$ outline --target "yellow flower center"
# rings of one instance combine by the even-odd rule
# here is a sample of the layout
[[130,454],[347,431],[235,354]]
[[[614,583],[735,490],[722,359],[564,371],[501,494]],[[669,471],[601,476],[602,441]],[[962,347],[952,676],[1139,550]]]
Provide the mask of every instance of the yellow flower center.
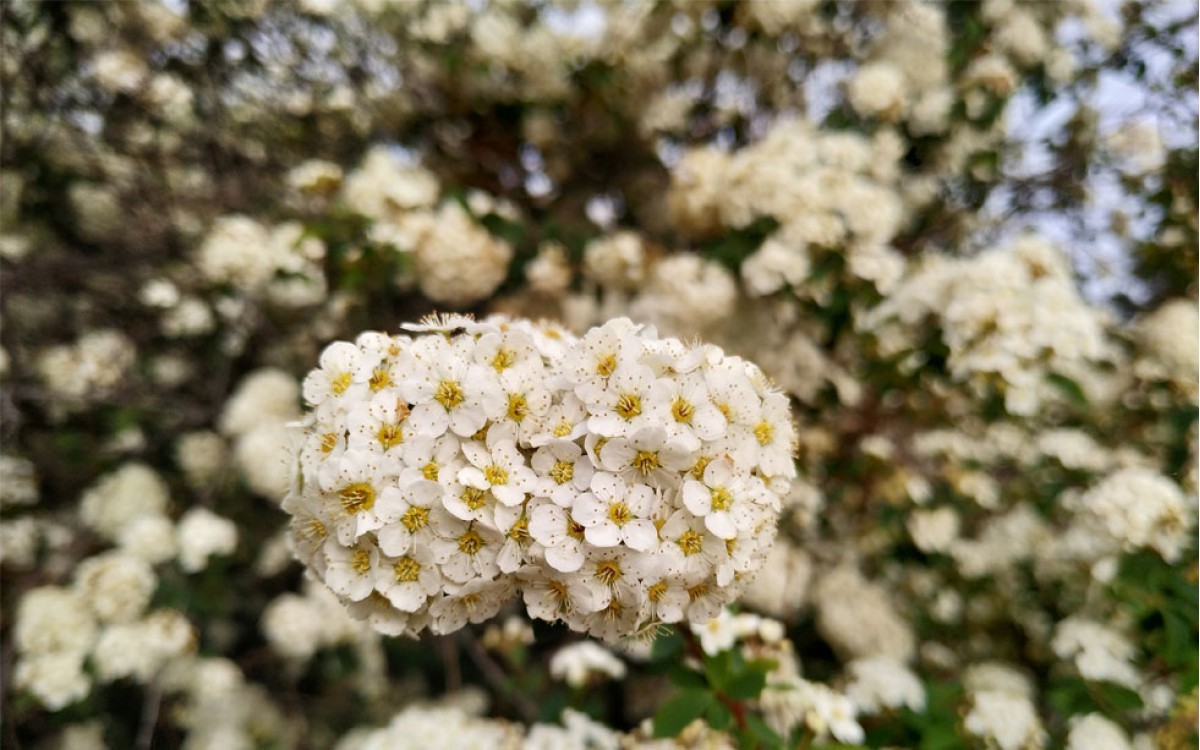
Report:
[[553,431],[554,437],[564,437],[570,434],[574,426],[568,419],[564,417],[558,422]]
[[309,518],[307,522],[301,526],[301,533],[307,538],[313,541],[321,540],[325,538],[327,534],[327,528],[321,521],[316,518]]
[[352,378],[350,373],[346,372],[347,373],[342,373],[333,378],[331,382],[331,389],[335,394],[340,395],[344,393],[350,386],[352,382]]
[[694,530],[689,529],[682,534],[676,539],[676,543],[687,557],[702,551],[702,536]]
[[352,570],[360,575],[368,573],[371,569],[371,561],[369,552],[361,548],[356,548],[352,554],[350,562]]
[[409,533],[414,533],[428,525],[430,512],[428,508],[417,506],[411,506],[404,514],[401,519],[401,523]]
[[514,364],[517,358],[515,351],[504,348],[499,348],[489,364],[498,372],[501,372]]
[[737,545],[737,541],[736,536],[735,538],[725,539],[725,546],[727,555],[732,555],[736,549]]
[[617,366],[617,360],[615,354],[609,353],[599,357],[596,366],[596,372],[607,379],[615,370]]
[[619,561],[614,557],[613,559],[605,560],[598,562],[595,569],[595,577],[603,583],[607,585],[613,585],[621,578],[622,573]]
[[690,470],[691,475],[698,481],[702,480],[706,468],[713,459],[709,456],[700,456]]
[[559,602],[560,606],[568,601],[569,593],[567,585],[558,579],[550,579],[546,586],[549,590]]
[[445,409],[449,410],[458,406],[466,399],[460,386],[457,382],[448,380],[439,382],[434,397]]
[[644,475],[648,475],[660,466],[658,451],[637,451],[632,461],[631,465]]
[[437,481],[439,475],[440,469],[439,465],[434,461],[431,460],[421,469],[422,475],[426,480],[433,481]]
[[404,438],[402,427],[398,424],[382,424],[376,434],[377,440],[385,451],[402,442]]
[[386,367],[379,367],[374,369],[368,381],[369,388],[373,391],[378,391],[388,386],[391,382],[390,373]]
[[322,452],[327,454],[333,451],[337,444],[337,434],[332,432],[323,434],[321,439],[320,448]]
[[490,426],[490,422],[485,422],[483,426],[475,433],[471,436],[472,440],[480,442],[485,442]]
[[695,410],[694,406],[689,402],[680,396],[678,396],[672,401],[671,412],[676,421],[681,423],[690,424],[693,418]]
[[507,533],[507,537],[517,542],[522,545],[530,538],[528,531],[528,519],[523,516],[517,520]]
[[727,420],[731,419],[731,415],[732,411],[730,406],[724,402],[714,402],[714,404]]
[[711,502],[713,511],[724,511],[729,509],[733,502],[734,498],[727,488],[723,486],[719,486],[711,489]]
[[633,519],[633,514],[627,505],[619,501],[610,505],[606,516],[615,524],[619,527],[621,527]]
[[509,475],[506,469],[496,464],[490,464],[484,471],[486,480],[492,485],[504,485],[508,483]]
[[419,579],[421,571],[421,565],[409,555],[397,561],[394,565],[394,573],[397,582],[404,583],[408,583],[415,582]]
[[659,581],[647,589],[647,596],[650,601],[655,602],[659,602],[665,595],[668,589],[668,583],[664,580]]
[[485,505],[486,501],[486,491],[472,487],[464,487],[463,491],[460,497],[471,511],[477,510]]
[[567,532],[569,536],[577,540],[581,540],[584,538],[585,528],[584,526],[568,516]]
[[523,394],[510,394],[508,401],[508,407],[507,414],[510,419],[519,423],[525,419],[529,413],[529,409],[527,401]]
[[485,546],[484,539],[472,529],[464,533],[458,540],[458,548],[468,555],[474,556]]
[[639,394],[622,394],[617,400],[615,408],[616,412],[625,420],[629,420],[641,414],[641,403]]
[[557,484],[561,485],[571,481],[573,478],[573,471],[574,463],[567,461],[557,461],[550,470],[549,475]]
[[371,484],[359,482],[349,485],[338,492],[344,510],[353,515],[372,508],[375,500],[375,492]]
[[706,595],[709,590],[708,584],[706,582],[702,582],[687,589],[690,601],[694,601]]
[[756,426],[754,430],[754,434],[759,444],[765,446],[772,442],[774,434],[774,426],[766,421],[761,421]]

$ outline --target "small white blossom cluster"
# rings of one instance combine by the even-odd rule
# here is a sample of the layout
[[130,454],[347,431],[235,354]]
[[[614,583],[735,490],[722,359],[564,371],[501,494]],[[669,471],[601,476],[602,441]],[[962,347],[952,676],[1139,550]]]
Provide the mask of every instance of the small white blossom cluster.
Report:
[[992,377],[1004,393],[1006,409],[1012,414],[1027,416],[1036,412],[1046,398],[1046,372],[1070,375],[1110,356],[1104,336],[1104,314],[1084,302],[1075,286],[1066,259],[1042,239],[1028,235],[1003,248],[967,259],[933,258],[902,281],[896,292],[862,319],[859,327],[877,336],[882,354],[889,356],[909,350],[927,318],[937,323],[950,353],[946,364],[956,380]]
[[296,554],[349,606],[353,614],[390,634],[447,633],[491,617],[520,590],[531,617],[566,622],[571,628],[613,641],[662,623],[706,621],[737,595],[763,561],[774,537],[781,501],[795,472],[789,402],[754,365],[712,347],[656,338],[654,331],[619,318],[575,340],[554,328],[518,320],[451,317],[407,327],[415,336],[372,333],[328,346],[302,388],[312,410],[305,419],[296,487],[285,499]]

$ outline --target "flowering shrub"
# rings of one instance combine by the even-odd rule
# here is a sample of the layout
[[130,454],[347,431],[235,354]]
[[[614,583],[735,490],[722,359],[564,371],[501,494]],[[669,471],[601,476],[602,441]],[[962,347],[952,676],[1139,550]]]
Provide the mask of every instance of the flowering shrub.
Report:
[[292,547],[312,572],[348,605],[352,614],[387,634],[449,633],[491,617],[520,592],[531,618],[555,621],[610,641],[682,620],[705,623],[735,598],[765,560],[794,468],[791,453],[795,438],[786,395],[772,387],[758,368],[711,346],[687,345],[621,318],[576,338],[549,326],[494,317],[478,323],[456,315],[404,326],[419,336],[370,333],[328,346],[303,385],[312,411],[305,420],[296,487],[282,502],[291,516]]

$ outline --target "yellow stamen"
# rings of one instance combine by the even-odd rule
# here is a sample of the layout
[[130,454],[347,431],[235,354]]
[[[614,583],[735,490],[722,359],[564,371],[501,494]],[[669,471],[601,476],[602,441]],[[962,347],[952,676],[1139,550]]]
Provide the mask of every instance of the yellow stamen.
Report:
[[515,351],[504,348],[499,348],[489,364],[499,373],[515,364],[517,357]]
[[407,556],[397,561],[394,565],[394,570],[396,581],[402,583],[408,583],[415,582],[419,579],[421,571],[421,564],[409,556]]
[[702,536],[696,531],[689,529],[677,538],[676,543],[687,557],[698,553],[702,551]]
[[660,581],[651,586],[647,590],[647,596],[650,601],[655,602],[659,602],[665,595],[668,589],[667,581],[661,580]]
[[368,381],[369,388],[373,391],[378,391],[388,386],[391,382],[390,373],[387,368],[382,367],[374,369]]
[[573,473],[574,463],[567,461],[557,461],[551,469],[549,475],[557,484],[561,485],[571,481],[573,478]]
[[607,379],[615,370],[617,366],[617,360],[615,354],[609,353],[598,358],[596,366],[596,372]]
[[676,421],[687,424],[690,424],[694,415],[695,409],[691,403],[681,397],[677,396],[672,402],[671,409],[672,414]]
[[337,434],[332,432],[323,434],[321,440],[320,448],[322,452],[327,454],[333,451],[337,444]]
[[564,437],[570,434],[574,427],[574,426],[569,420],[564,417],[558,422],[553,431],[554,437]]
[[486,491],[469,486],[464,488],[460,497],[471,511],[477,510],[485,505],[486,501]]
[[631,465],[644,475],[648,475],[660,466],[658,451],[637,451],[631,463]]
[[414,533],[428,525],[430,512],[428,508],[417,506],[411,506],[401,518],[401,523],[409,533]]
[[615,524],[619,527],[623,527],[627,523],[633,518],[633,514],[626,504],[618,501],[610,505],[608,510],[607,517]]
[[621,578],[622,573],[619,561],[615,558],[598,562],[595,569],[595,577],[603,583],[607,585],[613,585]]
[[508,401],[508,407],[507,414],[510,419],[519,423],[525,419],[529,413],[529,409],[527,401],[523,394],[510,394]]
[[461,551],[472,556],[478,553],[485,545],[483,538],[476,532],[472,529],[464,533],[458,540],[458,546]]
[[630,420],[641,414],[641,403],[639,394],[623,394],[618,399],[614,410],[625,420]]
[[506,469],[496,464],[491,464],[484,470],[485,478],[491,485],[504,485],[508,483],[509,475]]
[[423,476],[426,480],[437,481],[439,475],[440,469],[439,465],[435,462],[431,460],[421,470]]
[[441,381],[437,387],[434,397],[445,409],[450,410],[460,405],[466,399],[461,388],[457,382],[451,381]]
[[371,484],[359,482],[349,485],[338,492],[343,507],[349,514],[355,514],[372,508],[375,500],[375,492]]
[[732,504],[734,499],[731,493],[723,486],[719,486],[711,489],[711,502],[713,511],[726,511]]
[[761,421],[756,426],[754,430],[754,434],[759,444],[765,446],[772,442],[774,434],[774,426],[766,421]]
[[348,373],[341,373],[331,380],[331,390],[337,395],[341,395],[351,386],[352,382],[351,374],[347,372]]
[[399,424],[382,424],[376,434],[378,441],[385,451],[404,441],[403,431]]
[[357,573],[361,575],[368,573],[371,569],[371,561],[369,552],[361,548],[356,548],[353,553],[350,560],[351,568]]

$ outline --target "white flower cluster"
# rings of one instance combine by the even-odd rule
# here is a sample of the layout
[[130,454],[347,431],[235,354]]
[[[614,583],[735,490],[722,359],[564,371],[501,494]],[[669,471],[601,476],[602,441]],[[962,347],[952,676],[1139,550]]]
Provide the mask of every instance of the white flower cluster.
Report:
[[297,485],[284,500],[296,553],[361,619],[390,634],[447,633],[491,617],[520,590],[531,616],[610,640],[637,633],[658,623],[704,622],[732,600],[761,565],[775,534],[781,499],[795,474],[788,398],[772,388],[758,367],[709,345],[686,345],[620,318],[575,339],[551,327],[519,320],[447,317],[408,327],[416,336],[365,333],[355,342],[331,343],[303,384],[304,397],[313,408],[305,419]]

